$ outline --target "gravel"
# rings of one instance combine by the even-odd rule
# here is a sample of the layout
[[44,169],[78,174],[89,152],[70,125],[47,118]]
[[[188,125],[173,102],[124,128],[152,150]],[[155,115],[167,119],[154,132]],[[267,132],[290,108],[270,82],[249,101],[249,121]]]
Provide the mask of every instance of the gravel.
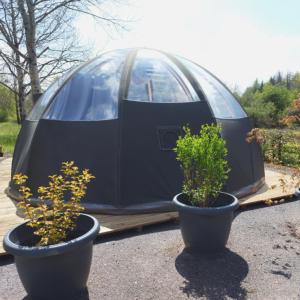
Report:
[[[235,218],[227,248],[223,253],[207,256],[193,255],[184,249],[178,224],[172,223],[157,225],[146,228],[140,233],[132,231],[98,239],[94,247],[93,261],[86,293],[76,299],[107,299],[111,300],[158,299],[270,299],[300,299],[300,201],[295,201],[274,206],[243,210]],[[21,299],[30,299],[26,294],[18,277],[16,269],[11,258],[0,257],[0,299],[16,300]]]

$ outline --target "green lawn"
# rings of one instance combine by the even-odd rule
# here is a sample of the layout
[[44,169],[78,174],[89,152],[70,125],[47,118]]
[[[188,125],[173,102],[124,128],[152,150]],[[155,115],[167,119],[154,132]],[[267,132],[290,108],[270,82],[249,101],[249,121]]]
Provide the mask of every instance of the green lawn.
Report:
[[10,121],[6,122],[0,123],[0,146],[2,146],[4,151],[4,153],[13,153],[14,148],[16,140],[18,134],[20,129],[20,125],[19,125],[14,121]]

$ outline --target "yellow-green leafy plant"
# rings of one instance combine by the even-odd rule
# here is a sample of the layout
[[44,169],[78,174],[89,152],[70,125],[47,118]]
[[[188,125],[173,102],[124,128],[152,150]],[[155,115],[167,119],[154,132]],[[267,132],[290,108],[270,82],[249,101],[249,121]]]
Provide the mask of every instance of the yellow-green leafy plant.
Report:
[[29,219],[27,225],[35,229],[34,234],[40,237],[39,245],[43,246],[56,244],[66,240],[69,233],[76,227],[75,222],[79,215],[84,209],[80,202],[82,198],[86,195],[87,188],[87,184],[94,178],[91,174],[88,169],[81,170],[72,162],[63,162],[59,174],[49,176],[49,181],[48,186],[40,186],[37,191],[39,200],[37,205],[33,205],[30,199],[32,195],[31,189],[27,185],[28,176],[20,173],[13,176],[13,180],[18,187],[21,199],[17,206],[24,211],[25,219]]
[[176,148],[174,150],[177,155],[177,159],[180,163],[183,173],[183,191],[187,196],[192,205],[196,206],[207,207],[213,204],[219,192],[222,188],[228,177],[228,173],[230,170],[226,159],[227,153],[226,142],[220,135],[221,128],[217,125],[203,125],[200,130],[199,134],[193,135],[188,127],[184,127],[185,135],[177,140]]

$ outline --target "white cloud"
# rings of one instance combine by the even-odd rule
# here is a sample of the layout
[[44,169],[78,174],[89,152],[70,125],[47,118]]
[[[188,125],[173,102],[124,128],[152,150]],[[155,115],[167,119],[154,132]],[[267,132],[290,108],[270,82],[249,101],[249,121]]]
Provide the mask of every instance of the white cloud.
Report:
[[77,25],[83,38],[94,42],[95,46],[98,50],[118,48],[137,47],[151,47],[179,54],[193,60],[207,68],[230,86],[238,85],[242,89],[253,82],[256,77],[266,80],[277,71],[300,71],[300,36],[284,36],[259,27],[258,23],[240,14],[230,6],[230,0],[188,0],[184,1],[158,0],[140,0],[135,2],[133,7],[129,6],[121,9],[120,14],[125,14],[129,12],[137,17],[138,21],[131,25],[131,31],[123,33],[122,36],[115,36],[112,40],[107,39],[102,29],[94,25],[88,17],[81,17]]

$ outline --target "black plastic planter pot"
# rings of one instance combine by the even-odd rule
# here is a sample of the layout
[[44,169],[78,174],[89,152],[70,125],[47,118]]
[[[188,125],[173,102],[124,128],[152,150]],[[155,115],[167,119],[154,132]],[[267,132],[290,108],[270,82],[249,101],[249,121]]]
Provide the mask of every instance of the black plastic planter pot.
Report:
[[236,197],[228,193],[220,192],[216,204],[212,207],[203,208],[189,205],[188,197],[183,193],[179,194],[174,197],[173,201],[179,213],[181,230],[182,236],[186,247],[192,250],[196,250],[200,252],[208,252],[208,253],[220,251],[225,248],[229,235],[234,215],[234,211],[238,208],[239,203]]
[[97,220],[93,217],[85,214],[81,214],[76,221],[76,228],[72,233],[72,237],[69,241],[49,246],[29,246],[35,244],[37,237],[33,235],[33,229],[23,224],[18,226],[7,233],[4,239],[4,249],[15,257],[15,262],[19,275],[24,287],[30,298],[37,299],[72,299],[72,295],[77,295],[86,289],[86,285],[90,269],[92,256],[93,242],[99,231],[100,226]]

